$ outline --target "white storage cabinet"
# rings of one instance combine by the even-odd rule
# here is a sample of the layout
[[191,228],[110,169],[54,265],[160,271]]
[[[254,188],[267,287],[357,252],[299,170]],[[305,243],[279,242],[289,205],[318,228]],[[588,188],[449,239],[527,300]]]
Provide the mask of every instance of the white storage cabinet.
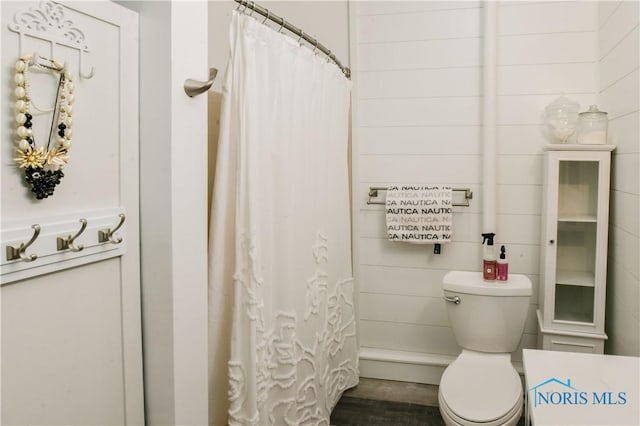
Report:
[[547,146],[545,150],[541,244],[541,272],[539,306],[537,313],[539,328],[539,347],[550,350],[596,353],[603,353],[607,336],[605,332],[605,313],[610,171],[611,151],[616,147],[612,145],[579,145],[555,144]]

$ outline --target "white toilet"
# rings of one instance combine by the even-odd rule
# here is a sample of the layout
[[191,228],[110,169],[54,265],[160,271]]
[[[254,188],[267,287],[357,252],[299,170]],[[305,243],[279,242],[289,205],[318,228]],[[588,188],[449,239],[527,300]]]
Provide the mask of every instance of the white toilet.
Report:
[[460,355],[445,370],[441,379],[438,396],[441,415],[447,425],[516,425],[521,415],[523,406],[523,388],[519,375],[511,364],[511,352],[517,348],[522,336],[527,315],[532,288],[530,280],[522,275],[510,274],[508,281],[484,282],[480,272],[450,271],[443,278],[443,287],[449,319],[457,342],[463,349]]

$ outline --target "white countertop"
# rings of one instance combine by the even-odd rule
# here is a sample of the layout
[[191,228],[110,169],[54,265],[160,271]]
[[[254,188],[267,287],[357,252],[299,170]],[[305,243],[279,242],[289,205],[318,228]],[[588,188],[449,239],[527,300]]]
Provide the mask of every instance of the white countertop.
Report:
[[632,357],[523,349],[523,361],[529,416],[535,426],[547,425],[640,425],[640,358]]

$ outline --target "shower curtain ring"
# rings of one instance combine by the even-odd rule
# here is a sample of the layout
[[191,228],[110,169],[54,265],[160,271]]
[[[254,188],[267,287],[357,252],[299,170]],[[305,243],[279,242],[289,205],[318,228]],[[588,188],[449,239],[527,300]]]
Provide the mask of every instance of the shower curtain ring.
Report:
[[314,55],[315,54],[319,44],[319,42],[316,38],[315,43],[315,45],[313,51]]
[[299,34],[298,44],[301,44],[301,40],[302,40],[304,36],[304,33],[301,29],[300,31],[300,36]]
[[271,11],[267,10],[267,14],[265,18],[262,23],[263,24],[265,24],[269,18],[270,16],[270,12]]
[[281,18],[281,23],[280,27],[278,31],[280,33],[282,30],[284,26],[285,22],[284,18]]
[[327,55],[327,63],[329,63],[331,59],[331,55],[332,53],[330,49]]
[[250,17],[252,17],[255,10],[255,1],[251,1],[251,12],[249,14]]

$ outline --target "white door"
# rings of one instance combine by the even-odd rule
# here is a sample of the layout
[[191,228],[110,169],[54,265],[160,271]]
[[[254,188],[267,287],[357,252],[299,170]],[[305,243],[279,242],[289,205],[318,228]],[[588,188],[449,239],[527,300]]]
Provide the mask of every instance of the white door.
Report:
[[[136,13],[110,2],[53,2],[47,1],[1,1],[1,55],[0,90],[2,121],[0,148],[2,258],[1,317],[2,364],[1,371],[2,424],[144,424],[140,303],[138,160],[138,18]],[[39,200],[35,198],[14,160],[16,145],[14,65],[20,55],[32,52],[65,63],[74,81],[73,126],[69,163],[63,167],[64,176],[51,197]],[[32,68],[29,73],[29,93],[34,103],[43,111],[55,102],[57,77],[52,73]],[[38,146],[46,142],[53,115],[33,109],[33,128]],[[12,259],[6,246],[18,248],[32,237],[36,223],[41,233],[17,259]],[[88,225],[72,244],[77,251],[58,246],[58,238],[66,239],[80,231],[82,218]],[[120,214],[127,219],[110,239],[103,237],[120,224]]]

